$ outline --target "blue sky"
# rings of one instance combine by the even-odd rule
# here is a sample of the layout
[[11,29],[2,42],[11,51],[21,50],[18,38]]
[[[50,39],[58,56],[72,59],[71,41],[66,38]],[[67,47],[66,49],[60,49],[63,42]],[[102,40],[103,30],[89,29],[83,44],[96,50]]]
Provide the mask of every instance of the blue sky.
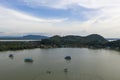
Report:
[[101,0],[100,1],[98,0],[73,0],[0,0],[0,25],[0,35],[8,35],[6,36],[13,35],[17,35],[29,33],[34,33],[38,34],[38,33],[42,34],[53,35],[81,35],[98,34],[102,35],[105,37],[120,37],[120,28],[119,30],[120,24],[119,25],[120,17],[120,1],[118,0],[110,0],[112,1],[106,0],[107,1]]
[[42,5],[42,4],[39,6],[32,7],[23,1],[21,0],[22,1],[18,0],[2,0],[1,3],[1,5],[6,6],[4,7],[10,8],[14,10],[15,10],[28,14],[32,16],[37,17],[48,19],[56,19],[67,18],[72,21],[76,21],[74,20],[80,21],[84,21],[89,19],[89,17],[85,17],[87,16],[83,13],[89,13],[89,16],[93,16],[93,15],[95,16],[97,12],[97,9],[88,8],[78,5],[74,4],[65,9],[63,8],[54,8],[47,6]]

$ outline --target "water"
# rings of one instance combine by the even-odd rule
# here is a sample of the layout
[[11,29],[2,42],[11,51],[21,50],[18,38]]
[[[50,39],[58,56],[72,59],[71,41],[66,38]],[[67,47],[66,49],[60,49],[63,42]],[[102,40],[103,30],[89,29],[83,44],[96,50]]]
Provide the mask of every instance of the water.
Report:
[[[56,48],[52,49],[32,49],[26,50],[12,51],[0,52],[0,80],[120,80],[120,52],[109,50],[98,49],[98,50],[83,48]],[[35,61],[32,63],[26,63],[24,62],[24,58],[28,58],[29,57],[31,58]],[[63,58],[66,56],[69,56],[68,55],[72,57],[71,61],[67,61]],[[10,54],[14,54],[14,58],[9,58],[8,55]],[[68,72],[64,72],[65,67],[66,68],[68,69]],[[47,72],[50,71],[50,73]]]

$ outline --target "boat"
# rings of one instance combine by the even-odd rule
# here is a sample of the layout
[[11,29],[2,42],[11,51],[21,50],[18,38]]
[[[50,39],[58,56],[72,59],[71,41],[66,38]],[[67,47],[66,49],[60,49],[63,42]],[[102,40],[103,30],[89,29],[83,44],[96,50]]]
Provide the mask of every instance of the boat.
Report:
[[12,58],[14,57],[13,54],[9,54],[9,57]]
[[67,60],[71,60],[71,56],[66,56],[65,59]]
[[31,58],[26,58],[25,57],[24,62],[33,62],[33,59]]

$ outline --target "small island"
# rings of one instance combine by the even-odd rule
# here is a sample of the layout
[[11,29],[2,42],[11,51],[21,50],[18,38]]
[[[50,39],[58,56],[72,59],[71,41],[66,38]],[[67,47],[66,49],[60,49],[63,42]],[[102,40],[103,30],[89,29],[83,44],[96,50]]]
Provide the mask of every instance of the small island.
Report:
[[111,41],[111,42],[107,40],[103,37],[101,35],[95,34],[90,34],[92,35],[84,36],[78,36],[70,35],[61,37],[61,36],[56,35],[52,37],[43,39],[39,41],[21,41],[23,42],[19,41],[18,42],[16,41],[9,41],[11,42],[7,41],[8,42],[3,41],[3,43],[1,40],[0,45],[0,51],[13,50],[29,49],[38,48],[70,48],[68,47],[73,48],[82,48],[80,47],[89,48],[100,48],[111,49],[120,50],[120,40],[115,41]]

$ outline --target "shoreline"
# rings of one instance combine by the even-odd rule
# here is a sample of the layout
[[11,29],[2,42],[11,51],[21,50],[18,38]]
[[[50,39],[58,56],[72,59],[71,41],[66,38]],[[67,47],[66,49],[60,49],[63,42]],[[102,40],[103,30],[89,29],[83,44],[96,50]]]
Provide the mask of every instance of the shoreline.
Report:
[[[100,49],[111,50],[120,51],[120,49],[116,48],[111,48],[103,46],[105,47],[98,47],[90,46],[86,46],[82,47],[84,46],[77,47],[73,46],[61,47],[48,45],[35,45],[37,46],[33,45],[35,46],[31,45],[33,46],[29,45],[30,46],[26,45],[24,46],[16,46],[18,47],[10,46],[12,47],[6,46],[7,48],[4,49],[0,47],[0,52],[7,51],[17,51],[21,50],[34,49],[38,49],[36,48],[41,49],[48,49],[61,48],[82,48],[95,49]],[[43,48],[43,46],[44,46],[44,47]]]

